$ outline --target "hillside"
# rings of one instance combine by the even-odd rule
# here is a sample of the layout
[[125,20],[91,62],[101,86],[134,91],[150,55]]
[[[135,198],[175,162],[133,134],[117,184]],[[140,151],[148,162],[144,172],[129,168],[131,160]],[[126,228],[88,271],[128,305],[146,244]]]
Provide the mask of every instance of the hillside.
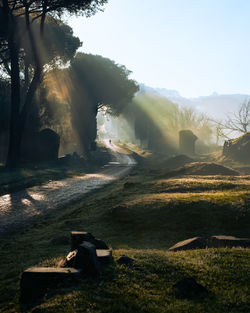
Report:
[[151,93],[154,94],[158,94],[165,97],[174,102],[181,105],[186,105],[195,108],[199,111],[205,113],[214,118],[221,119],[225,118],[225,114],[236,111],[239,105],[245,101],[246,99],[250,98],[250,95],[242,94],[225,94],[223,95],[215,93],[209,96],[203,96],[195,98],[188,98],[182,97],[178,91],[165,89],[166,88],[154,88],[147,86],[143,84],[140,84],[140,88],[141,92]]

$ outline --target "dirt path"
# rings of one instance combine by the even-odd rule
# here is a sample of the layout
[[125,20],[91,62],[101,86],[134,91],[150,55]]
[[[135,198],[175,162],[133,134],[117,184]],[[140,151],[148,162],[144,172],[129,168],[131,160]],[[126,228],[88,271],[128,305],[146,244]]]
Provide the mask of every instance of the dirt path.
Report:
[[106,140],[106,146],[110,149],[113,156],[112,161],[97,172],[92,174],[87,174],[65,179],[64,180],[52,181],[44,185],[31,187],[21,191],[4,195],[0,197],[0,235],[13,231],[18,227],[29,221],[30,219],[58,208],[64,205],[80,198],[85,194],[102,187],[124,176],[129,173],[136,163],[134,159],[125,151]]

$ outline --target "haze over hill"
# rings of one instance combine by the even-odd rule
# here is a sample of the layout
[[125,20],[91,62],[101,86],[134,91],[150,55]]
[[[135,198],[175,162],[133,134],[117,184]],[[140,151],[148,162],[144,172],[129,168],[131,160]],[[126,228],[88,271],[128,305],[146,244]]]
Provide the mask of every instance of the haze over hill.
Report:
[[165,97],[174,102],[181,105],[184,105],[196,108],[199,111],[205,113],[215,119],[224,119],[226,115],[231,113],[237,111],[240,104],[249,99],[250,99],[250,95],[244,94],[219,94],[215,92],[208,96],[202,96],[195,98],[186,98],[181,96],[179,92],[175,90],[171,90],[164,88],[153,88],[148,86],[144,84],[140,84],[140,92],[144,92],[154,94],[158,94]]

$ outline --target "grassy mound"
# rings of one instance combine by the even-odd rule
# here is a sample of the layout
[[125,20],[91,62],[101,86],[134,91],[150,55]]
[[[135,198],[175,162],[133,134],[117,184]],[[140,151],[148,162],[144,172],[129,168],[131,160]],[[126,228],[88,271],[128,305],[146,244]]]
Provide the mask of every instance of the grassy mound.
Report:
[[250,132],[247,133],[235,139],[228,142],[228,145],[225,145],[223,149],[223,155],[232,159],[232,160],[244,163],[250,164]]
[[205,175],[203,176],[217,175],[236,176],[240,173],[230,168],[226,167],[225,166],[210,162],[193,162],[187,164],[182,167],[181,167],[174,172],[171,172],[170,175],[174,175],[172,174],[179,175],[177,174],[186,175]]
[[166,165],[171,169],[175,169],[185,165],[186,164],[194,162],[194,159],[191,158],[185,155],[178,155],[170,158],[166,161]]
[[[176,252],[168,252],[168,248],[177,242],[194,236],[227,235],[234,235],[238,237],[250,237],[249,227],[250,221],[250,176],[202,176],[161,178],[158,172],[151,172],[139,167],[127,177],[90,195],[86,196],[78,203],[62,208],[48,216],[40,217],[31,225],[22,229],[10,238],[2,237],[0,243],[0,249],[2,260],[0,274],[0,312],[8,313],[21,311],[18,301],[19,293],[19,280],[21,272],[27,267],[40,265],[47,266],[54,266],[69,252],[69,242],[60,238],[68,237],[71,230],[80,230],[92,232],[96,237],[105,240],[113,250],[115,260],[124,253],[136,260],[133,267],[120,266],[115,262],[106,268],[99,278],[84,279],[73,285],[63,285],[54,290],[50,290],[34,310],[38,312],[175,312],[209,312],[213,313],[230,312],[250,312],[250,302],[249,289],[250,251],[246,249],[216,249]],[[175,296],[172,286],[180,279],[191,276],[208,289],[209,293],[205,297],[192,299],[180,299]]]

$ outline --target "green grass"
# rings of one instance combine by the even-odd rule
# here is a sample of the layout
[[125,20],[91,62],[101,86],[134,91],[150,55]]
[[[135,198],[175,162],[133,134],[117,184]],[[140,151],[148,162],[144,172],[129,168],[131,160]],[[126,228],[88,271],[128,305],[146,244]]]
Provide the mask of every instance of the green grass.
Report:
[[[52,239],[64,236],[69,237],[70,230],[80,230],[92,232],[96,237],[105,240],[113,250],[114,263],[104,269],[99,278],[83,279],[72,285],[66,285],[50,291],[37,307],[42,312],[183,312],[246,312],[250,312],[250,249],[214,249],[179,252],[175,253],[167,251],[170,246],[181,240],[199,235],[207,236],[223,234],[241,237],[250,237],[250,207],[249,176],[231,177],[186,177],[178,177],[166,179],[159,168],[152,171],[141,164],[129,175],[123,179],[92,194],[86,196],[77,203],[38,219],[28,227],[21,229],[10,238],[1,238],[0,247],[2,261],[0,267],[0,312],[20,312],[19,301],[19,280],[21,272],[29,266],[43,265],[48,266],[56,265],[69,251],[69,242],[65,241],[55,245]],[[175,296],[172,286],[180,279],[191,275],[210,292],[201,298],[189,299],[180,299]],[[118,265],[115,261],[123,253],[135,259],[135,266],[130,268]]]

